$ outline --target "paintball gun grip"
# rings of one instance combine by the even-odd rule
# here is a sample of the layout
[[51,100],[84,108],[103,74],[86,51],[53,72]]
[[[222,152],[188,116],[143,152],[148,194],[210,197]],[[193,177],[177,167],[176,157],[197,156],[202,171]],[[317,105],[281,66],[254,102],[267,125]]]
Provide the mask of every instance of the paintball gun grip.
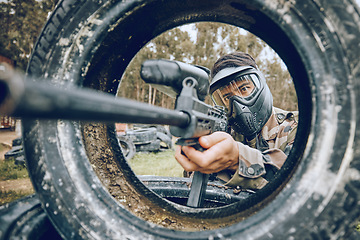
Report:
[[[187,203],[187,206],[192,207],[198,208],[203,206],[204,200],[206,193],[207,184],[209,179],[209,175],[196,171],[195,171],[192,178],[191,186],[189,195]],[[194,147],[196,150],[201,151],[205,151],[205,150],[200,144],[198,140],[198,138],[193,138],[187,139],[179,138],[176,143],[177,145]]]
[[192,207],[198,208],[203,206],[207,185],[209,179],[209,175],[196,171],[193,176],[189,196],[187,203],[187,206]]
[[[205,150],[200,145],[198,140],[200,136],[208,135],[216,131],[225,131],[227,125],[225,112],[216,107],[213,107],[199,100],[195,91],[194,91],[198,83],[193,77],[186,77],[183,81],[183,87],[181,92],[177,99],[176,109],[189,115],[190,123],[186,128],[170,127],[171,133],[175,136],[180,137],[177,142],[177,145],[194,147],[196,150],[203,151]],[[204,201],[209,175],[199,172],[195,172],[193,176],[187,206],[192,207],[202,207]]]

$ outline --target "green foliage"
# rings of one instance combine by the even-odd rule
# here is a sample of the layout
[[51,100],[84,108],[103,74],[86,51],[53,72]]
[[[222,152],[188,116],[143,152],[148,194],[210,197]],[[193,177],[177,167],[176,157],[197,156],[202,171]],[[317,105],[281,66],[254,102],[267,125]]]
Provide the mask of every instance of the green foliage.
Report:
[[144,153],[140,152],[136,154],[133,158],[129,160],[129,164],[134,172],[138,175],[153,175],[160,176],[179,177],[183,177],[183,169],[177,162],[174,157],[174,150],[168,150],[166,151],[155,152],[149,153]]
[[37,38],[41,30],[47,19],[48,15],[55,6],[55,5],[58,0],[44,0],[40,1],[36,0],[10,0],[6,1],[0,2],[0,24],[1,28],[0,35],[0,55],[7,57],[16,63],[17,67],[23,70],[25,70],[27,63]]
[[0,181],[15,179],[24,178],[28,178],[28,174],[27,170],[25,166],[17,165],[15,165],[14,160],[8,160],[4,161],[0,161]]
[[32,189],[28,189],[30,190],[22,191],[12,191],[14,190],[6,191],[0,191],[0,206],[5,204],[8,203],[12,202],[16,200],[34,193],[34,190]]
[[[168,31],[155,38],[138,53],[125,72],[118,95],[155,105],[170,108],[174,107],[174,100],[145,84],[140,77],[139,72],[141,63],[146,59],[161,58],[177,60],[210,68],[221,55],[235,51],[241,51],[249,53],[255,58],[260,69],[265,73],[274,97],[274,105],[283,109],[297,110],[297,99],[290,75],[280,62],[280,58],[272,50],[272,57],[264,58],[263,53],[265,49],[269,49],[265,43],[254,35],[240,28],[227,24],[212,22],[200,22],[186,26],[196,37],[191,37],[184,27],[175,28]],[[0,24],[2,28],[0,35],[0,54],[14,61],[19,69],[25,70],[29,58],[37,38],[49,15],[54,8],[58,0],[8,0],[0,2]]]
[[274,101],[274,106],[287,110],[291,110],[294,111],[298,109],[297,95],[296,94],[295,89],[293,85],[292,79],[289,72],[283,69],[281,65],[280,59],[274,55],[274,57],[270,59],[267,59],[262,62],[264,68],[263,73],[265,76],[268,85],[273,95]]
[[[23,166],[17,165],[15,165],[14,160],[9,160],[3,161],[4,160],[0,161],[0,181],[3,181],[17,179],[22,179],[29,178],[27,169]],[[19,191],[15,189],[13,190],[4,191],[3,189],[0,189],[0,205],[2,205],[11,202],[15,200],[31,194],[34,193],[33,187],[28,189]]]
[[[291,77],[278,55],[263,41],[252,34],[240,28],[226,24],[210,22],[199,23],[187,25],[187,31],[182,27],[172,29],[155,38],[150,42],[137,54],[128,67],[123,77],[118,94],[120,96],[130,98],[151,104],[173,109],[174,104],[173,100],[144,83],[140,77],[140,66],[143,61],[147,59],[157,59],[162,58],[181,61],[193,64],[204,66],[210,69],[217,59],[221,56],[230,52],[239,51],[247,52],[254,57],[260,69],[265,75],[274,98],[274,106],[287,110],[297,110],[297,98]],[[196,39],[191,38],[189,32],[196,34]],[[269,56],[265,56],[264,52],[267,52]]]

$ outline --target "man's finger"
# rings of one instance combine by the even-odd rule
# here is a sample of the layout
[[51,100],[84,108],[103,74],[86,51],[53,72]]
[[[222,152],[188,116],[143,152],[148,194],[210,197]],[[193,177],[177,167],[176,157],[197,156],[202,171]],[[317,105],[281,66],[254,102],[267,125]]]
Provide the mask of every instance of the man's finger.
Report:
[[[191,147],[184,146],[182,149],[185,155],[195,164],[199,167],[201,168],[205,168],[214,160],[216,156],[214,156],[204,157],[204,152],[199,151]],[[209,150],[204,150],[207,151]]]
[[228,133],[222,132],[215,132],[209,135],[200,137],[199,140],[200,145],[204,148],[209,148],[220,142],[232,137]]
[[232,145],[232,141],[230,141],[226,138],[223,138],[223,139],[215,144],[210,148],[203,152],[203,154],[202,158],[211,159],[220,159],[224,157],[226,157],[228,156],[224,154],[227,154],[234,146]]
[[189,172],[193,171],[197,171],[199,168],[199,166],[195,163],[190,160],[185,156],[181,153],[181,146],[176,146],[175,153],[175,158],[178,162],[184,169],[184,170]]

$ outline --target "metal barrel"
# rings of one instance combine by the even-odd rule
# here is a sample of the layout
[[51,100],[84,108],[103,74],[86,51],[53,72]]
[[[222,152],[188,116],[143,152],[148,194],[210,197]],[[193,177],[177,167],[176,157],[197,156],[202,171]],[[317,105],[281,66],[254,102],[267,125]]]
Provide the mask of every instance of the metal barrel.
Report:
[[106,122],[136,123],[151,124],[160,124],[185,127],[189,124],[190,120],[188,115],[183,112],[154,106],[147,104],[124,98],[117,98],[113,95],[91,89],[87,89],[76,87],[70,89],[66,89],[49,84],[48,81],[34,81],[27,78],[25,82],[22,75],[3,65],[0,65],[0,114],[10,115],[16,117],[42,119],[57,119]]

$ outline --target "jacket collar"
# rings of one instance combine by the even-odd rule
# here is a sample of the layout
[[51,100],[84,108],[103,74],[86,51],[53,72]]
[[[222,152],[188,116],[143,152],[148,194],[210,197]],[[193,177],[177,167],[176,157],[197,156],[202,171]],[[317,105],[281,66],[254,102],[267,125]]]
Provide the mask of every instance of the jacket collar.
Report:
[[264,139],[264,140],[268,141],[269,140],[274,139],[277,137],[279,130],[279,124],[276,115],[275,109],[273,107],[272,112],[272,113],[269,119],[262,129],[261,133]]

